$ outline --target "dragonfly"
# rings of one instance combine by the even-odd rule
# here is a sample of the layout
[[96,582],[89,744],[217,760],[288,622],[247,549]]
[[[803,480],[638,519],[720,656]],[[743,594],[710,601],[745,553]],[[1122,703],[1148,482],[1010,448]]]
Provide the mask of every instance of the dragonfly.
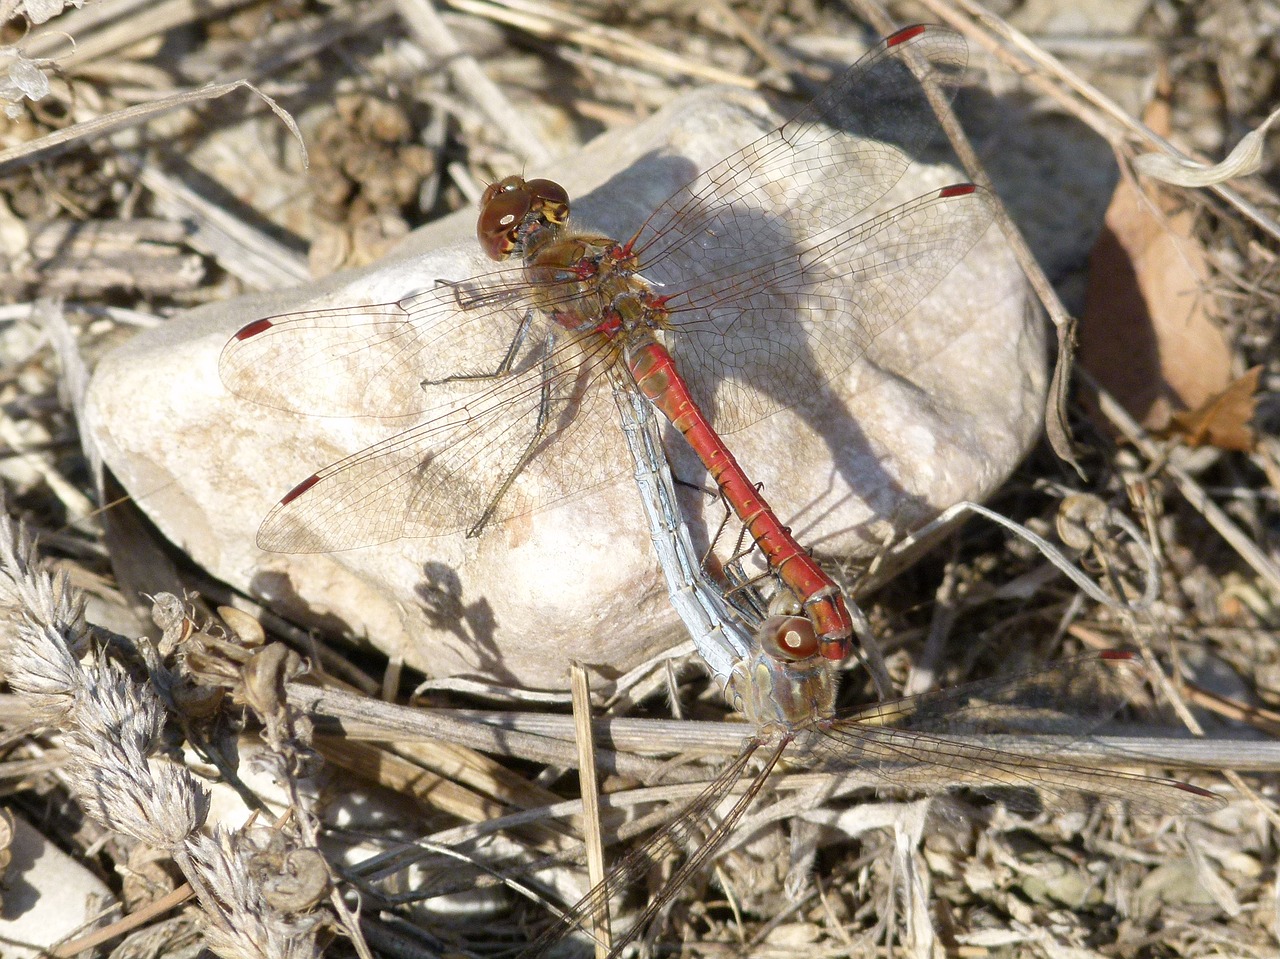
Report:
[[[723,439],[783,408],[803,408],[861,357],[873,339],[898,322],[961,261],[991,224],[994,200],[974,184],[956,183],[892,206],[885,198],[917,158],[946,144],[929,101],[931,89],[949,95],[968,63],[964,40],[944,28],[916,25],[887,37],[786,123],[696,176],[653,211],[624,243],[571,224],[567,192],[553,181],[509,176],[488,186],[482,199],[476,235],[490,258],[520,262],[461,282],[445,282],[394,303],[300,312],[253,321],[238,331],[222,351],[219,374],[232,393],[277,409],[322,415],[421,416],[420,424],[318,471],[287,492],[261,524],[257,544],[270,552],[325,552],[462,531],[471,536],[536,508],[538,489],[585,490],[614,479],[624,467],[599,456],[611,370],[625,370],[633,388],[661,410],[694,450],[773,571],[789,589],[816,630],[819,657],[840,662],[851,652],[852,622],[842,591],[777,516]],[[307,383],[342,384],[317,400]]]

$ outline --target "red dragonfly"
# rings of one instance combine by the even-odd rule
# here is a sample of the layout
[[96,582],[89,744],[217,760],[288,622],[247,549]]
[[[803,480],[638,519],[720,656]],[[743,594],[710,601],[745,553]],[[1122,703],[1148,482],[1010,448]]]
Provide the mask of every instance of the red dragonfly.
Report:
[[[782,582],[792,591],[815,626],[820,656],[837,661],[848,655],[852,621],[840,590],[779,521],[721,439],[785,407],[802,406],[859,358],[873,338],[897,322],[961,260],[990,225],[993,201],[973,184],[953,184],[888,209],[882,201],[917,157],[945,143],[926,94],[964,70],[964,40],[942,28],[915,25],[885,39],[787,123],[715,165],[671,195],[624,244],[568,225],[569,197],[553,181],[507,177],[484,193],[477,232],[483,248],[492,258],[520,257],[521,266],[434,288],[396,303],[295,313],[249,323],[226,345],[219,365],[231,391],[269,407],[319,415],[425,416],[420,425],[318,471],[285,495],[259,529],[258,545],[279,552],[322,552],[461,531],[477,536],[487,525],[536,509],[515,479],[525,473],[534,488],[586,489],[621,473],[625,464],[601,461],[598,438],[609,427],[609,371],[625,367],[635,384],[686,437]],[[299,408],[315,382],[342,384],[328,396]]]

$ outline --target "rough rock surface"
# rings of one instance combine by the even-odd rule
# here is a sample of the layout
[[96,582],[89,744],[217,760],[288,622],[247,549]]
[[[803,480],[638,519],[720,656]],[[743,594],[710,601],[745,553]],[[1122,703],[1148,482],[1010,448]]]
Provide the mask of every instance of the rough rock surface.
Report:
[[8,959],[29,959],[48,954],[45,950],[78,933],[84,933],[100,915],[110,917],[115,898],[104,882],[22,818],[15,816],[12,842],[8,849],[11,859],[5,873],[5,887],[0,919],[0,941],[4,942],[3,955]]
[[[410,425],[383,420],[306,417],[261,408],[230,395],[218,379],[218,356],[233,331],[256,318],[304,308],[389,301],[426,289],[438,278],[463,279],[487,267],[476,250],[473,212],[467,211],[415,233],[385,262],[303,288],[201,308],[141,335],[102,361],[90,388],[87,419],[107,462],[163,532],[214,574],[304,621],[346,629],[433,676],[464,675],[553,688],[564,686],[566,663],[575,658],[611,671],[626,669],[679,635],[649,543],[620,434],[606,431],[598,452],[619,464],[617,481],[567,498],[545,490],[547,506],[491,529],[476,540],[450,535],[328,554],[263,554],[253,543],[258,524],[281,495],[313,471]],[[959,267],[895,327],[877,338],[864,358],[799,412],[783,411],[732,435],[731,447],[802,543],[824,556],[867,555],[879,546],[889,525],[904,532],[960,499],[982,499],[999,485],[1038,436],[1047,377],[1043,325],[1000,231],[993,226]],[[574,157],[526,175],[556,178],[569,190],[577,222],[622,238],[690,176],[776,124],[778,118],[754,95],[712,89],[685,98],[632,130],[608,134]],[[917,164],[893,192],[899,201],[965,177],[953,169]],[[705,476],[677,436],[669,445],[677,477],[700,482]],[[686,503],[694,530],[716,529],[722,508],[713,500]],[[340,389],[340,383],[315,383],[318,392]]]

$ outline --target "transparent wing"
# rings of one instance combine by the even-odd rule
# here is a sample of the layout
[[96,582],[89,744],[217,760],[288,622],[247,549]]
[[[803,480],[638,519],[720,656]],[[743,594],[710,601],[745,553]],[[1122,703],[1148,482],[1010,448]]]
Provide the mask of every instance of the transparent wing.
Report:
[[530,287],[520,267],[496,271],[463,284],[439,284],[394,303],[329,308],[286,314],[248,323],[223,348],[218,369],[224,385],[238,396],[270,408],[321,416],[361,416],[393,418],[421,413],[441,402],[440,394],[423,386],[462,374],[477,374],[496,370],[522,327],[531,321],[528,340],[545,336],[546,320],[532,307]]
[[1182,815],[1208,812],[1220,807],[1222,799],[1186,783],[1056,759],[1051,747],[1005,750],[982,742],[983,738],[1001,735],[1081,737],[1112,717],[1125,702],[1124,683],[1139,678],[1142,666],[1124,654],[1100,654],[1065,659],[1042,669],[887,702],[855,715],[818,723],[819,736],[813,742],[815,758],[825,768],[857,768],[873,771],[889,785],[927,790],[961,787],[1028,791],[1045,805],[1056,806],[1069,794],[1084,794],[1110,800],[1122,800],[1144,810]]
[[988,228],[993,214],[988,193],[962,184],[918,198],[827,239],[795,245],[787,257],[753,265],[748,271],[707,271],[708,280],[672,296],[670,307],[687,315],[674,349],[694,393],[721,432],[731,433],[786,407],[804,407],[821,385],[836,378],[862,355],[877,335],[892,326],[932,290],[956,266]]
[[967,62],[964,40],[944,28],[911,27],[883,41],[788,122],[710,169],[674,194],[647,221],[632,241],[644,274],[666,295],[680,336],[673,345],[699,402],[706,405],[718,430],[732,432],[784,407],[803,404],[816,385],[837,377],[863,353],[874,337],[899,321],[965,256],[993,219],[992,199],[981,190],[941,190],[887,210],[876,207],[915,161],[938,157],[947,144],[926,94],[926,84],[948,97]]
[[670,855],[684,854],[690,844],[697,844],[659,894],[647,904],[628,932],[615,938],[609,956],[613,959],[646,930],[661,908],[715,854],[759,793],[786,747],[786,740],[776,744],[744,793],[715,827],[708,831],[706,823],[715,807],[743,777],[750,759],[762,743],[752,739],[735,760],[728,766],[670,822],[641,845],[630,850],[608,873],[605,877],[520,955],[519,959],[539,959],[574,930],[585,927],[591,917],[607,907],[611,897],[634,883],[657,862]]
[[[294,553],[344,550],[407,538],[428,537],[461,531],[478,534],[485,525],[520,515],[602,482],[625,468],[604,374],[612,352],[595,342],[573,343],[539,355],[536,349],[516,372],[430,411],[423,423],[320,470],[299,484],[272,509],[259,529],[258,545],[265,550]],[[557,457],[538,456],[554,443]]]
[[741,216],[742,209],[758,211],[761,217],[776,221],[797,215],[805,226],[819,226],[818,233],[841,228],[891,189],[925,147],[945,141],[923,89],[922,80],[938,84],[943,96],[968,63],[965,41],[955,33],[936,26],[916,26],[885,39],[833,81],[820,94],[782,126],[721,161],[682,187],[652,213],[631,244],[648,268],[660,266],[669,257],[696,255],[688,250],[704,245],[708,239],[744,258],[769,257],[772,251],[782,249],[774,234],[756,232],[754,220]]

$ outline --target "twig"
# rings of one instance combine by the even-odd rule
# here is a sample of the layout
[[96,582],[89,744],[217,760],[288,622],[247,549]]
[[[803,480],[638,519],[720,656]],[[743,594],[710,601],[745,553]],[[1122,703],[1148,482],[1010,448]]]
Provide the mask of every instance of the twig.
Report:
[[[996,220],[1026,277],[1056,329],[1058,350],[1046,405],[1046,434],[1055,453],[1083,476],[1074,452],[1066,415],[1068,386],[1074,363],[1076,321],[1061,302],[1051,283],[1002,203],[995,202]],[[998,194],[985,171],[947,99],[932,85],[926,84],[926,94],[964,169],[973,182],[986,189],[993,198]],[[896,29],[893,21],[876,0],[847,0],[860,9],[875,28],[887,34]]]
[[421,45],[431,54],[443,61],[456,87],[473,100],[502,133],[508,145],[525,160],[541,165],[550,159],[551,151],[500,90],[485,74],[473,57],[458,44],[448,27],[439,16],[430,0],[396,0],[401,16]]
[[[488,710],[417,710],[393,706],[376,718],[364,711],[362,722],[344,720],[344,732],[355,738],[412,742],[442,736],[452,740],[456,736],[470,746],[484,739],[491,745],[478,747],[498,755],[529,757],[523,750],[536,740],[541,755],[556,755],[558,765],[575,765],[573,718],[564,715]],[[1198,740],[1175,736],[1162,738],[1161,729],[1142,727],[1132,736],[1098,736],[1087,742],[1078,739],[1008,735],[974,738],[974,742],[987,742],[1014,751],[1053,744],[1055,755],[1067,760],[1082,759],[1113,763],[1132,763],[1138,755],[1155,763],[1218,770],[1224,765],[1263,770],[1280,769],[1280,743],[1270,744],[1221,738]],[[624,718],[595,718],[596,735],[605,737],[620,750],[615,757],[637,760],[630,752],[654,755],[734,755],[751,731],[746,723]],[[335,694],[291,683],[288,695],[309,701],[317,719],[346,712],[345,707],[329,698]],[[660,766],[652,762],[646,766],[653,774]],[[549,744],[559,741],[563,747],[554,750]],[[966,737],[957,735],[956,742],[967,741]]]
[[56,959],[68,959],[154,921],[159,916],[192,898],[193,890],[189,883],[183,883],[166,895],[145,905],[137,910],[106,926],[82,937],[64,942],[50,950],[48,955]]
[[[205,20],[245,5],[245,0],[168,0],[158,3],[147,0],[126,0],[126,2],[90,6],[58,19],[56,26],[32,37],[27,51],[34,56],[58,56],[61,68],[73,72],[75,66],[104,57],[183,25]],[[68,36],[77,38],[69,53],[58,54],[59,46],[67,43]]]
[[625,32],[594,23],[565,11],[534,3],[521,3],[516,0],[493,2],[486,0],[449,0],[450,5],[459,10],[522,29],[533,35],[549,40],[572,43],[584,48],[606,51],[611,56],[624,58],[653,69],[664,69],[716,83],[722,83],[755,90],[761,85],[750,78],[681,56],[661,47],[644,42]]
[[209,256],[252,289],[273,290],[291,286],[308,279],[311,275],[305,257],[287,247],[266,233],[251,226],[224,206],[201,195],[176,176],[154,163],[147,162],[138,171],[138,180],[154,194],[159,208],[179,222],[191,222],[196,226],[187,241],[192,247]]
[[180,92],[153,102],[118,110],[106,115],[76,123],[40,138],[0,151],[0,177],[40,161],[49,159],[72,148],[148,122],[177,109],[220,97],[240,89],[249,89],[266,102],[295,137],[306,161],[306,147],[300,131],[290,115],[248,81],[238,80]]
[[[1132,117],[1110,98],[1090,84],[1005,21],[970,0],[921,0],[922,4],[938,17],[994,53],[1003,55],[1001,40],[1021,54],[1026,60],[1018,71],[1029,82],[1070,107],[1077,106],[1078,102],[1065,99],[1054,79],[1095,109],[1090,111],[1073,110],[1100,135],[1115,145],[1125,133],[1169,155],[1183,159],[1202,160],[1199,156],[1188,157],[1144,124]],[[1280,240],[1280,224],[1237,191],[1221,183],[1214,183],[1209,188],[1274,239]],[[961,8],[966,16],[958,15],[953,7]],[[1099,122],[1100,115],[1110,122]]]
[[[586,669],[578,661],[570,665],[570,674],[576,740],[578,745],[580,790],[582,795],[584,839],[586,846],[589,883],[593,889],[605,880],[605,870],[601,830],[599,786],[595,758],[595,744],[591,718],[590,694]],[[590,916],[591,932],[597,959],[606,959],[612,947],[612,939],[607,902],[599,904]]]

